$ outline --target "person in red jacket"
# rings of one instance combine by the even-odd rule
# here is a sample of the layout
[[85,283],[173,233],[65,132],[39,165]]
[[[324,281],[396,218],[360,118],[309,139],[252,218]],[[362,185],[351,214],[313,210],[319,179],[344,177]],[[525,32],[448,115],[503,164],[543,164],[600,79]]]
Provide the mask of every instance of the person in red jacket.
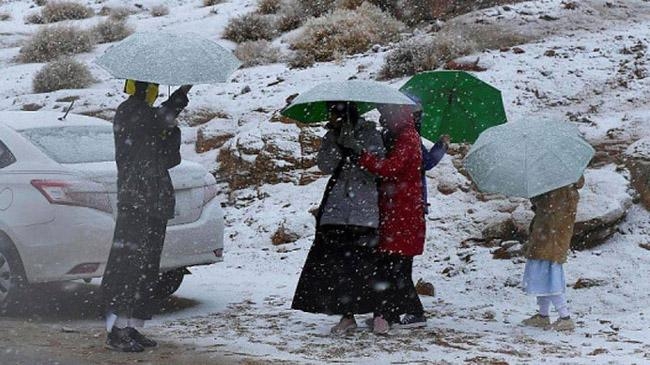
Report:
[[377,307],[373,324],[373,332],[380,334],[388,332],[391,324],[400,323],[400,314],[408,313],[416,317],[414,322],[426,323],[423,309],[411,277],[413,257],[423,253],[425,238],[424,204],[422,198],[422,157],[420,137],[415,128],[412,110],[408,107],[397,107],[391,118],[386,118],[385,127],[392,136],[392,147],[387,147],[387,158],[381,158],[363,149],[359,143],[350,139],[346,140],[344,145],[359,154],[359,164],[370,172],[380,177],[379,191],[380,233],[379,251],[382,256],[377,272]]

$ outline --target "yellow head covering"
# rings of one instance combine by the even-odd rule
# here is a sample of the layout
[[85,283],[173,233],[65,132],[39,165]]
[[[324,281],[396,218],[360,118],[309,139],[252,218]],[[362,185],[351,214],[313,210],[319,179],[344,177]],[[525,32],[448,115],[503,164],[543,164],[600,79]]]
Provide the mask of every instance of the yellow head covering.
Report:
[[[154,103],[158,96],[159,88],[158,84],[148,83],[145,96],[145,101],[152,107]],[[125,83],[124,92],[130,95],[134,95],[136,92],[136,80],[127,79]]]

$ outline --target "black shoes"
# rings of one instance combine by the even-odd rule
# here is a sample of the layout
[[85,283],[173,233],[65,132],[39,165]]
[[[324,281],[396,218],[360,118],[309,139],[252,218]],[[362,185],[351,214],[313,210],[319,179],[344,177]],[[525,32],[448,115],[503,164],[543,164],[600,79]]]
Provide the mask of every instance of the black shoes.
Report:
[[115,351],[124,352],[143,352],[146,347],[153,347],[157,346],[157,343],[138,332],[135,328],[129,327],[122,329],[115,327],[113,327],[107,338],[106,345],[107,348]]
[[123,330],[127,331],[128,335],[139,344],[145,348],[150,347],[155,347],[157,346],[157,342],[146,337],[136,330],[135,328],[131,327],[127,327]]

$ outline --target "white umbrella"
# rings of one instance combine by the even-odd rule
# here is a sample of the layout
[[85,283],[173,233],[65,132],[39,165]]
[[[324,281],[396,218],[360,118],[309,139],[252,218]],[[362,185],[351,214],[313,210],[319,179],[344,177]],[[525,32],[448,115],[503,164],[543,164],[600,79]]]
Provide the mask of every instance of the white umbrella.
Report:
[[508,123],[490,128],[482,133],[466,157],[465,165],[473,181],[482,192],[497,193],[512,196],[530,198],[573,183],[579,180],[595,152],[593,148],[581,137],[577,128],[567,122],[547,121],[529,121]]
[[207,84],[225,82],[232,73],[241,65],[233,53],[212,41],[193,34],[178,34],[159,32],[144,32],[133,34],[119,43],[110,47],[95,62],[117,78],[130,79],[168,85],[197,84]]

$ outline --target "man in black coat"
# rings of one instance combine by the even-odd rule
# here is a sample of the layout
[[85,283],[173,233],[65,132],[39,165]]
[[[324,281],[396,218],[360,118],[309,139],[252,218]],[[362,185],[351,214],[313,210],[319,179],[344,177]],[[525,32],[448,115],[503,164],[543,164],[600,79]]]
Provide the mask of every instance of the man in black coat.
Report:
[[151,106],[157,95],[157,85],[128,79],[125,89],[131,96],[118,107],[114,120],[114,134],[118,175],[118,209],[113,243],[102,282],[102,291],[106,305],[107,347],[114,350],[126,352],[141,352],[146,347],[156,347],[156,342],[147,338],[137,331],[135,327],[142,327],[157,309],[157,301],[153,293],[159,277],[160,262],[168,219],[173,219],[175,205],[174,190],[168,170],[180,163],[181,134],[175,120],[178,115],[188,104],[187,94],[191,85],[180,86],[159,108]]

